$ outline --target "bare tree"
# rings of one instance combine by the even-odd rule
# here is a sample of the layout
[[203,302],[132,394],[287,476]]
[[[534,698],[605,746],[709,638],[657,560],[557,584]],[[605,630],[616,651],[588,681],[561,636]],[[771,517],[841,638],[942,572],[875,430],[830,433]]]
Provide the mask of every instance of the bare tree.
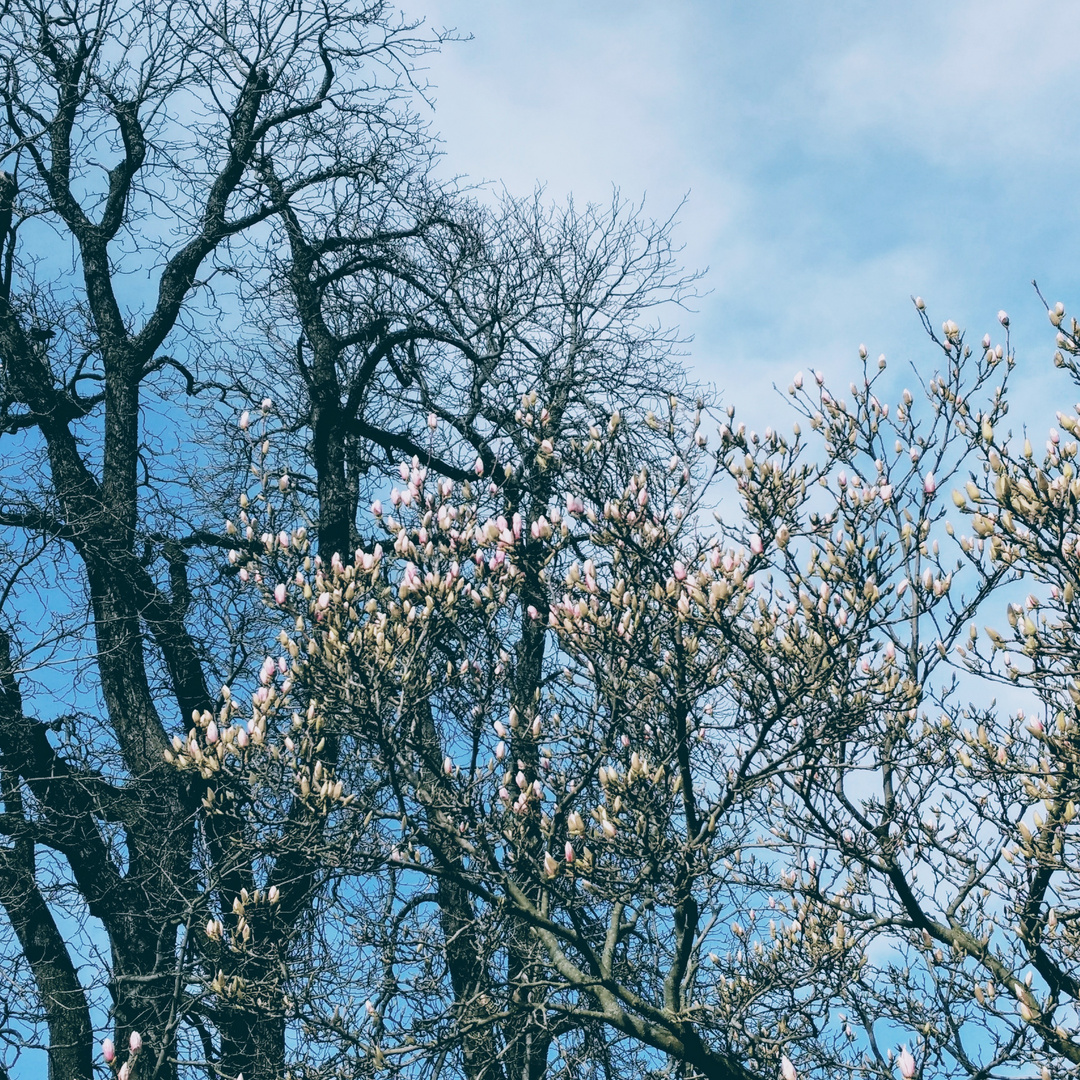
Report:
[[[2,899],[41,1000],[53,1076],[89,1076],[92,1068],[88,1004],[75,974],[78,958],[70,954],[35,873],[35,850],[44,847],[60,859],[86,914],[102,927],[109,943],[108,991],[117,1040],[142,1033],[140,1068],[144,1075],[175,1076],[178,1064],[178,1031],[187,1022],[207,1041],[207,1053],[227,1076],[279,1075],[285,1049],[281,1013],[221,1010],[212,1018],[189,1014],[184,930],[201,901],[191,862],[202,793],[163,764],[170,726],[213,703],[207,684],[211,648],[187,622],[193,600],[188,555],[213,541],[199,507],[176,502],[192,445],[176,439],[175,374],[196,404],[215,379],[200,332],[230,302],[214,283],[241,271],[260,227],[275,212],[259,182],[258,164],[267,157],[290,164],[288,193],[314,192],[368,170],[403,168],[421,132],[401,98],[410,59],[428,46],[384,4],[268,7],[179,4],[165,12],[144,4],[8,4],[1,15],[6,158],[14,164],[3,183],[3,287],[0,295],[0,355],[3,357],[3,429],[7,446],[3,519],[12,569],[4,593],[10,628],[2,652],[5,721],[2,730],[6,849]],[[36,717],[19,691],[18,681],[37,668],[67,715],[54,721]],[[62,570],[52,596],[41,604],[34,573],[45,561]],[[345,130],[354,133],[349,153],[317,156],[314,145],[333,146]],[[229,837],[203,834],[213,858],[228,860]],[[131,275],[148,276],[150,289],[131,287]],[[212,1055],[208,1027],[221,1039]]]

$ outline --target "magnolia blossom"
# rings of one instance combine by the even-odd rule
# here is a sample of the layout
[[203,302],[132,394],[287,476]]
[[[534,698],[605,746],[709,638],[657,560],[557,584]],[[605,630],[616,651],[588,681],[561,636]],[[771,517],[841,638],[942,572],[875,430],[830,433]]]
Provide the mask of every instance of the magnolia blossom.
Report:
[[109,1065],[115,1060],[115,1047],[113,1041],[109,1038],[105,1038],[102,1042],[101,1047],[103,1060]]
[[141,1049],[143,1044],[141,1034],[137,1031],[132,1031],[129,1038],[129,1048],[131,1053],[134,1054],[138,1053]]
[[904,1080],[912,1080],[916,1071],[916,1064],[913,1056],[905,1047],[899,1056],[898,1062],[901,1074]]
[[923,486],[925,494],[932,495],[936,490],[936,481],[933,472],[929,471],[925,477]]
[[781,1059],[781,1074],[782,1080],[797,1080],[797,1072],[793,1064],[787,1056],[783,1055]]
[[286,602],[287,590],[285,583],[279,583],[275,586],[274,593],[274,597],[277,604],[282,605]]

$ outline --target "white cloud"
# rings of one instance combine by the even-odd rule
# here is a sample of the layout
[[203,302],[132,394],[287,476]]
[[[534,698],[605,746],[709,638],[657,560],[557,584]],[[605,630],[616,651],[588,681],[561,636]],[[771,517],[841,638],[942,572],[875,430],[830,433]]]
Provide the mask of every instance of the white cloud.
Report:
[[1080,29],[1080,8],[1057,1],[1036,6],[1003,0],[883,5],[851,0],[816,6],[797,0],[746,5],[690,0],[665,5],[557,0],[543,5],[491,0],[416,0],[434,24],[451,24],[477,35],[472,43],[450,46],[430,64],[438,102],[435,124],[446,135],[446,170],[501,181],[520,194],[545,181],[552,198],[606,199],[614,182],[631,198],[647,191],[649,210],[664,215],[689,191],[679,231],[688,265],[712,267],[700,313],[684,322],[699,338],[692,351],[697,369],[739,398],[745,393],[760,405],[772,379],[783,383],[798,366],[823,366],[846,382],[860,340],[893,357],[931,363],[908,297],[921,292],[938,312],[981,331],[1002,305],[1016,312],[1015,330],[1042,362],[1048,356],[1045,319],[1027,282],[1036,275],[1062,300],[1080,291],[1068,240],[1080,222],[1070,172],[1077,100],[1067,43]]

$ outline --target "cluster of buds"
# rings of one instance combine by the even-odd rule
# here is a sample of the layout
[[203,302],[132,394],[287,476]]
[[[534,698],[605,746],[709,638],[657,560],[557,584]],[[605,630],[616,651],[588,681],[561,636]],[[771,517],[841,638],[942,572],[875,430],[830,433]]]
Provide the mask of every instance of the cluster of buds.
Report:
[[[117,1080],[135,1080],[138,1058],[143,1046],[143,1041],[141,1035],[138,1031],[131,1031],[128,1042],[129,1055],[116,1071]],[[101,1047],[102,1057],[107,1066],[114,1068],[117,1056],[114,1041],[106,1037],[102,1042]]]
[[174,735],[171,747],[164,752],[165,760],[180,769],[195,769],[204,780],[209,779],[221,771],[230,756],[241,757],[252,742],[261,743],[265,734],[265,720],[253,719],[245,726],[236,723],[237,706],[228,688],[222,690],[223,703],[217,715],[207,710],[194,710],[191,717],[192,725],[186,739]]

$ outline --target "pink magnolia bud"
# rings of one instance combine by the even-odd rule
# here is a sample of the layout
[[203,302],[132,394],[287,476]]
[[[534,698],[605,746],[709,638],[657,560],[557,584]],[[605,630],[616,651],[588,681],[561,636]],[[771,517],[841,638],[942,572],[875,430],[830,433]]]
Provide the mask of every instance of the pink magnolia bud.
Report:
[[248,411],[242,412],[238,422],[241,430],[247,430],[250,424],[250,415]]
[[793,1064],[787,1056],[783,1055],[781,1061],[781,1074],[782,1080],[797,1080],[797,1072]]
[[125,1061],[120,1068],[117,1075],[117,1080],[130,1080],[131,1072],[130,1061]]
[[479,477],[483,476],[484,472],[484,465],[482,459],[478,456],[474,465],[474,472]]
[[677,581],[685,581],[687,574],[686,566],[680,561],[676,561],[673,566],[673,572]]
[[134,1054],[138,1053],[142,1047],[142,1039],[141,1034],[137,1031],[132,1031],[129,1038],[129,1048],[131,1053]]
[[235,741],[240,748],[245,748],[249,745],[250,738],[247,730],[243,728],[238,728]]
[[[219,731],[215,721],[212,719],[207,727],[205,736],[207,744],[213,744],[217,742],[219,738]],[[133,1033],[132,1036],[133,1039],[137,1037],[138,1033]]]
[[750,538],[750,548],[753,554],[757,555],[761,555],[764,549],[762,539],[759,535],[755,534]]
[[273,403],[271,398],[265,396],[261,403],[261,408],[263,412],[267,412],[271,411],[273,407]]
[[449,756],[444,758],[443,767],[443,771],[447,776],[452,775],[454,768],[453,762]]
[[932,471],[927,473],[924,482],[924,492],[929,495],[932,495],[936,490],[936,481]]
[[565,861],[569,864],[573,864],[575,858],[575,854],[573,846],[571,842],[567,841],[564,848]]
[[1010,323],[1009,315],[1003,310],[998,312],[998,321],[1002,326],[1007,328]]
[[434,431],[437,427],[438,421],[436,415],[433,413],[429,413],[427,420],[427,424],[430,430]]
[[285,603],[287,595],[286,585],[283,583],[279,583],[275,586],[274,593],[274,597],[277,604],[282,605]]
[[288,474],[282,474],[279,479],[278,484],[279,490],[283,492],[287,491],[290,484],[290,480]]
[[113,1041],[109,1038],[105,1038],[102,1042],[101,1047],[103,1060],[109,1065],[115,1060],[115,1047]]
[[916,1064],[913,1056],[905,1047],[899,1056],[898,1062],[901,1074],[904,1080],[911,1080],[915,1076],[916,1068]]
[[545,875],[552,878],[558,871],[558,863],[550,853],[545,853],[543,861],[543,867]]

